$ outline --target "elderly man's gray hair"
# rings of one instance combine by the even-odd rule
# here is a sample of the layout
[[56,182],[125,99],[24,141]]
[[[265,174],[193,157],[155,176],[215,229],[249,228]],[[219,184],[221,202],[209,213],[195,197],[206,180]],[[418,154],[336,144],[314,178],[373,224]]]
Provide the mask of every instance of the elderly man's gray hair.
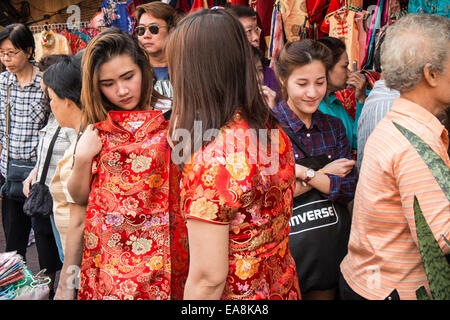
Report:
[[388,87],[403,92],[408,92],[421,81],[424,67],[429,63],[432,69],[441,73],[444,71],[448,57],[450,34],[450,19],[441,16],[429,14],[408,14],[387,28],[386,37],[381,48],[381,63],[382,73]]

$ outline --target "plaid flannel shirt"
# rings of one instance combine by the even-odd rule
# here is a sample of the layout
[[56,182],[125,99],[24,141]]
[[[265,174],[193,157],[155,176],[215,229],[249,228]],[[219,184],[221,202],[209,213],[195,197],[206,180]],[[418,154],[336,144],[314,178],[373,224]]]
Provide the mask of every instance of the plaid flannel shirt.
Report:
[[[304,146],[311,156],[316,156],[326,154],[331,161],[343,158],[351,159],[351,150],[349,141],[346,134],[346,130],[341,120],[333,116],[325,114],[318,110],[312,115],[312,122],[309,129],[289,107],[284,100],[279,105],[274,108],[273,111],[281,126],[290,128],[300,143]],[[343,178],[330,174],[326,174],[330,179],[330,194],[326,195],[329,200],[343,202],[345,203],[351,201],[354,197],[357,181],[356,165],[349,174]],[[305,158],[305,156],[299,148],[294,143],[292,144],[295,158],[297,160]]]
[[2,176],[6,176],[6,167],[7,163],[6,154],[6,115],[7,93],[8,86],[10,85],[10,135],[9,158],[15,160],[36,161],[37,157],[37,148],[39,140],[39,131],[46,125],[50,109],[45,99],[45,95],[40,86],[42,75],[39,71],[31,82],[21,89],[15,74],[8,71],[0,73],[0,93],[1,97],[0,112],[0,139],[2,147],[0,168]]

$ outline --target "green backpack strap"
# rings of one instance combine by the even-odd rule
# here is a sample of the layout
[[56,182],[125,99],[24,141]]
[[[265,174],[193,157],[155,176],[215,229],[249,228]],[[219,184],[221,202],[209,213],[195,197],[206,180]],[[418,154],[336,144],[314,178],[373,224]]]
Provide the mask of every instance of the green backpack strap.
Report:
[[407,129],[397,123],[393,122],[395,126],[406,138],[414,147],[423,160],[426,164],[432,173],[432,174],[440,186],[448,200],[450,201],[450,169],[445,163],[443,159],[426,143],[418,136],[414,133]]

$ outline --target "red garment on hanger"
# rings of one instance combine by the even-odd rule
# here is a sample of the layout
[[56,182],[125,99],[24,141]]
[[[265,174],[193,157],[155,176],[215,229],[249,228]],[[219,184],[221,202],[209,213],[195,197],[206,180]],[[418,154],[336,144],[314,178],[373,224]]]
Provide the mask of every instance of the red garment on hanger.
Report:
[[189,13],[191,8],[191,5],[189,0],[179,0],[181,1],[177,1],[177,4],[176,9],[177,13],[181,15],[182,16]]
[[208,6],[207,8],[204,7],[204,1],[206,0],[194,0],[191,8],[189,13],[192,13],[198,10],[202,9],[207,9],[214,6],[214,0],[208,0],[206,1]]
[[[330,0],[329,6],[325,16],[337,10],[343,6],[345,5],[345,0]],[[327,20],[322,17],[320,30],[325,33],[328,34],[329,32],[329,24]],[[318,0],[325,3],[327,1],[325,0]],[[308,0],[313,2],[315,1],[313,0]]]
[[249,2],[249,6],[253,8],[257,13],[260,20],[260,26],[262,30],[262,34],[264,37],[269,36],[270,36],[271,28],[271,22],[274,4],[274,1],[254,0],[250,0]]
[[86,48],[86,43],[77,35],[71,33],[66,30],[63,30],[59,32],[58,33],[64,36],[67,40],[72,52],[72,54],[76,54],[78,51],[83,49]]
[[249,6],[248,5],[249,1],[247,0],[227,0],[227,2],[229,2],[233,5]]

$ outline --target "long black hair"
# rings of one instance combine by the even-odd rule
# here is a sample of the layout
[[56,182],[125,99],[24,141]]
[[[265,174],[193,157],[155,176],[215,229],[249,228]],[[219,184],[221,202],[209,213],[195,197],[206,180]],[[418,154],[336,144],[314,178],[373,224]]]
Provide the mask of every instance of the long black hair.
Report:
[[45,72],[43,78],[44,83],[47,87],[52,89],[59,98],[63,99],[67,98],[71,100],[81,109],[81,91],[82,87],[81,66],[81,57],[73,56],[69,56],[68,58],[50,66]]

